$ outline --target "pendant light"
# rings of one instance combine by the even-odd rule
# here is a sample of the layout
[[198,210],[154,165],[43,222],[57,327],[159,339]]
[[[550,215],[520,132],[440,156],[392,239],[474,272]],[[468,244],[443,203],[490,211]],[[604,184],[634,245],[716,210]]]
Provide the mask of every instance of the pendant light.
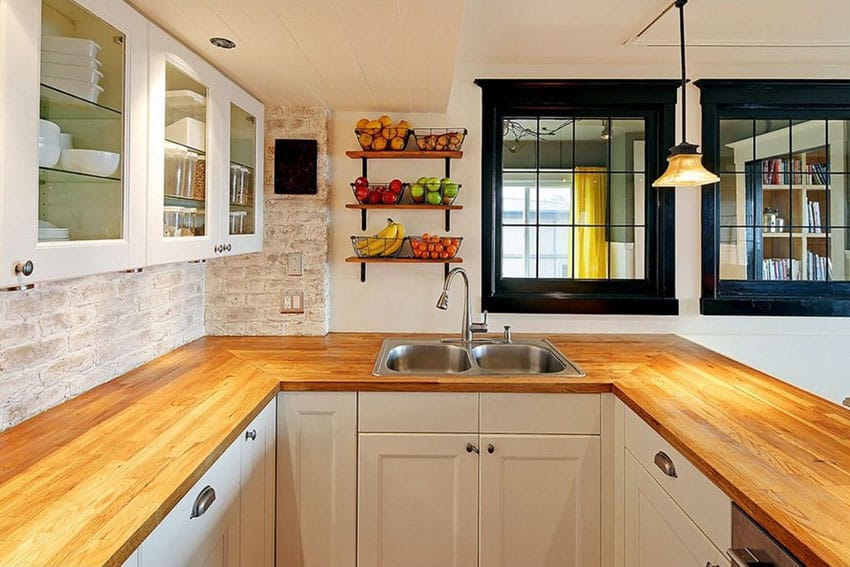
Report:
[[686,141],[686,97],[687,85],[684,30],[684,7],[688,0],[677,0],[673,3],[679,11],[680,35],[680,47],[682,78],[681,82],[682,96],[682,142],[671,148],[666,171],[652,183],[653,187],[701,186],[719,181],[719,177],[703,167],[700,153],[697,145],[691,144]]

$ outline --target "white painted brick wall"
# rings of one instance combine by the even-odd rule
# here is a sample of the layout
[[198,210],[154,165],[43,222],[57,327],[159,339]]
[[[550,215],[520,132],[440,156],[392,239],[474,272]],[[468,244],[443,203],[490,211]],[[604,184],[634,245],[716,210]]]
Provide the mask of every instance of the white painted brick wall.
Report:
[[146,268],[141,274],[105,274],[76,279],[37,284],[33,291],[0,293],[0,431],[7,428],[204,335],[204,298],[205,268],[204,264],[173,264]]
[[[265,224],[264,249],[261,253],[210,260],[207,265],[206,298],[206,328],[209,335],[325,335],[329,327],[328,211],[329,188],[328,113],[326,109],[310,107],[272,107],[266,109],[265,125],[264,220]],[[274,142],[276,138],[291,139],[316,139],[318,143],[317,195],[275,195],[273,184],[274,158]],[[280,314],[282,295],[287,290],[302,291],[306,310],[300,314]],[[304,256],[304,275],[299,277],[286,275],[288,252],[301,252]]]

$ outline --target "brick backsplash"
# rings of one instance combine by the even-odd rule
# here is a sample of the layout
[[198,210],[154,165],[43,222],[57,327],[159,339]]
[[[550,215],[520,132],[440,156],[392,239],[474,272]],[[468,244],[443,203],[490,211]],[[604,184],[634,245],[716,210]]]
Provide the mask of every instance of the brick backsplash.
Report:
[[175,348],[204,335],[204,304],[205,266],[201,264],[172,264],[145,268],[144,272],[133,274],[104,274],[69,280],[39,283],[34,290],[0,294],[0,431],[99,385]]
[[[324,335],[329,330],[328,208],[329,186],[328,111],[320,107],[267,107],[265,117],[264,230],[264,249],[260,253],[210,260],[207,266],[206,301],[206,328],[209,335]],[[274,142],[277,138],[300,139],[316,139],[318,143],[317,195],[275,195],[273,184],[274,162]],[[303,292],[305,313],[280,314],[283,293],[288,290]],[[288,276],[286,272],[288,252],[301,252],[304,256],[304,272],[302,276]]]

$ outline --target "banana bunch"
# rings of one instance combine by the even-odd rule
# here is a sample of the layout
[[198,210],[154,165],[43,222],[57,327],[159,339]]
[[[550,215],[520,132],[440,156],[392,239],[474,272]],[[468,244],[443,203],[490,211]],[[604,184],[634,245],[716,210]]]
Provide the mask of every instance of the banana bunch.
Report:
[[404,240],[404,226],[400,223],[388,219],[388,225],[378,233],[373,236],[366,238],[359,238],[355,243],[355,247],[361,257],[387,257],[392,256],[402,247]]

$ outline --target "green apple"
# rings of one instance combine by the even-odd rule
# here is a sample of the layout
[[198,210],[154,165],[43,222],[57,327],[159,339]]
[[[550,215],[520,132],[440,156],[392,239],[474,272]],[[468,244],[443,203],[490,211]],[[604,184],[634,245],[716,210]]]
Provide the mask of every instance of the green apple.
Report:
[[435,192],[439,191],[440,187],[440,179],[435,177],[428,177],[426,184],[426,189],[430,192]]
[[433,205],[440,205],[442,202],[442,198],[439,192],[433,191],[429,191],[426,195],[426,200],[428,204]]
[[421,183],[417,182],[410,185],[410,195],[413,200],[417,202],[424,202],[425,186]]
[[428,177],[423,176],[423,177],[418,178],[416,182],[418,184],[425,185],[428,181]]
[[441,186],[452,182],[451,178],[445,177],[440,179]]
[[447,197],[453,198],[457,196],[459,188],[458,184],[451,181],[442,184],[442,191],[444,196]]

